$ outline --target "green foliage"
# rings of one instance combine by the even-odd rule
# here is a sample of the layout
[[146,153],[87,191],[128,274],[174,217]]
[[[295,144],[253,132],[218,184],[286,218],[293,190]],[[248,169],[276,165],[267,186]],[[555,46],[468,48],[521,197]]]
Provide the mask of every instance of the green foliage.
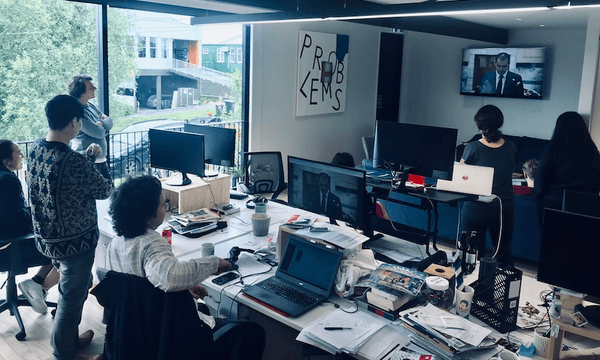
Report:
[[[45,104],[56,95],[66,93],[66,83],[74,74],[85,73],[97,78],[96,33],[96,6],[60,0],[0,0],[0,85],[0,132],[3,137],[19,140],[30,140],[45,135],[47,131],[47,124],[44,113]],[[109,93],[115,93],[117,85],[133,75],[133,50],[126,46],[127,30],[130,25],[126,17],[114,9],[110,9],[110,18],[114,23],[109,32],[109,58],[114,55],[110,67],[110,82],[116,88]]]

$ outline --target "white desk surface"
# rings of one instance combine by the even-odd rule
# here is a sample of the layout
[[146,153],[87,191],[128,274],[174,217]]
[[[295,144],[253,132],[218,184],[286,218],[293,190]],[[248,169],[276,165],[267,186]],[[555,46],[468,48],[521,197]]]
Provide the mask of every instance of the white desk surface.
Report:
[[[307,212],[273,202],[268,202],[267,211],[271,216],[271,223],[268,235],[263,237],[257,237],[252,234],[251,217],[254,211],[245,207],[247,199],[230,201],[239,206],[242,211],[224,217],[228,222],[228,227],[203,236],[199,238],[188,238],[177,234],[173,234],[172,244],[175,255],[182,260],[201,257],[201,247],[204,242],[211,242],[215,244],[215,255],[223,258],[227,257],[229,250],[234,246],[256,250],[266,246],[269,238],[277,238],[279,226],[294,214],[302,214]],[[324,304],[296,318],[286,317],[248,298],[241,294],[242,285],[238,284],[234,285],[219,286],[210,281],[216,276],[211,276],[203,283],[211,296],[206,302],[226,316],[237,317],[237,304],[242,304],[298,331],[335,309],[332,304]],[[388,340],[401,332],[397,326],[386,326],[373,338],[354,356],[360,359],[374,359],[369,355],[373,352],[379,353],[382,345],[394,346],[395,342],[383,345],[379,339],[384,338]],[[536,305],[540,303],[539,294],[542,290],[550,289],[548,285],[541,283],[530,277],[523,276],[521,288],[520,306],[524,306],[526,301]],[[98,201],[99,227],[102,235],[110,238],[114,237],[114,232],[106,216],[109,204],[108,200]],[[525,343],[533,340],[533,332],[529,330],[519,330],[511,333]],[[355,305],[346,299],[333,295],[330,300],[346,309],[354,309]],[[274,268],[269,274],[253,276],[244,279],[244,284],[250,284],[261,280],[276,273]],[[476,280],[477,269],[464,280],[468,284]],[[472,316],[471,320],[483,326],[488,326]],[[535,355],[530,359],[542,359]],[[496,337],[501,335],[494,331]],[[475,351],[468,355],[476,355]],[[167,225],[163,224],[159,230]]]

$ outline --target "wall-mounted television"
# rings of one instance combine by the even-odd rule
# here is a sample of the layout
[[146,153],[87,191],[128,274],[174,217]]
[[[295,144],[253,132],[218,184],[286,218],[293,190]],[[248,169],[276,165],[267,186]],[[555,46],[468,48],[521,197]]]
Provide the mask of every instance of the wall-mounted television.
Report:
[[462,55],[460,94],[467,95],[535,99],[542,99],[543,95],[546,64],[546,47],[528,47],[526,48],[478,48],[464,49]]

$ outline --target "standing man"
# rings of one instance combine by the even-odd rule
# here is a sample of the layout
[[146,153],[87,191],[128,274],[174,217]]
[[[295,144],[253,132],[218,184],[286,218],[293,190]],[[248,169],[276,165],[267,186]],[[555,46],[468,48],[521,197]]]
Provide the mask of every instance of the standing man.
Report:
[[69,147],[69,143],[80,131],[84,114],[84,107],[76,98],[66,95],[58,95],[48,102],[45,109],[49,130],[47,138],[38,140],[32,147],[28,160],[29,170],[29,184],[34,231],[38,250],[51,260],[60,273],[58,306],[51,338],[53,354],[57,360],[88,359],[101,359],[101,355],[77,357],[76,351],[88,345],[92,339],[94,333],[90,330],[79,336],[78,327],[81,320],[83,306],[92,283],[92,267],[99,234],[97,223],[96,199],[107,199],[113,190],[112,182],[104,177],[94,168],[94,159],[101,151],[99,144],[90,144],[86,151],[87,156],[74,151]]
[[97,89],[94,85],[91,77],[84,74],[74,75],[67,85],[68,94],[77,98],[84,107],[84,115],[81,129],[70,145],[75,151],[82,152],[86,150],[90,144],[95,143],[101,146],[101,154],[95,159],[95,166],[105,178],[111,179],[107,163],[107,144],[106,137],[113,126],[113,120],[109,117],[101,112],[94,104],[88,101],[95,98],[95,92]]
[[495,94],[503,96],[521,97],[524,96],[523,82],[521,76],[508,70],[510,63],[510,55],[504,52],[500,52],[496,57],[494,61],[495,67],[495,71],[491,71],[484,74],[480,82],[479,93]]

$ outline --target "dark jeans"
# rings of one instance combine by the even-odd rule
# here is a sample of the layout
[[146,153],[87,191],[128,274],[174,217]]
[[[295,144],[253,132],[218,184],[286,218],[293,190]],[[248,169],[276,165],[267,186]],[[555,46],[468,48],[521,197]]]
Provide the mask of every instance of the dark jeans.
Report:
[[[461,230],[474,231],[478,232],[477,244],[479,251],[479,258],[484,257],[485,253],[486,233],[489,232],[494,248],[498,248],[498,242],[500,231],[500,204],[498,200],[495,200],[490,203],[480,202],[465,202],[462,209],[461,216]],[[503,201],[502,206],[502,236],[500,242],[500,246],[496,258],[502,265],[513,265],[513,260],[511,247],[513,235],[514,219],[514,201]]]
[[215,348],[218,352],[215,357],[215,360],[235,359],[244,360],[261,360],[263,351],[265,346],[265,332],[261,325],[250,321],[217,318],[215,327],[213,330],[214,333],[227,324],[235,324],[234,328],[228,331],[215,342]]
[[95,166],[97,170],[101,173],[103,177],[112,181],[112,177],[111,177],[109,169],[106,160],[105,162],[99,163],[95,163]]

